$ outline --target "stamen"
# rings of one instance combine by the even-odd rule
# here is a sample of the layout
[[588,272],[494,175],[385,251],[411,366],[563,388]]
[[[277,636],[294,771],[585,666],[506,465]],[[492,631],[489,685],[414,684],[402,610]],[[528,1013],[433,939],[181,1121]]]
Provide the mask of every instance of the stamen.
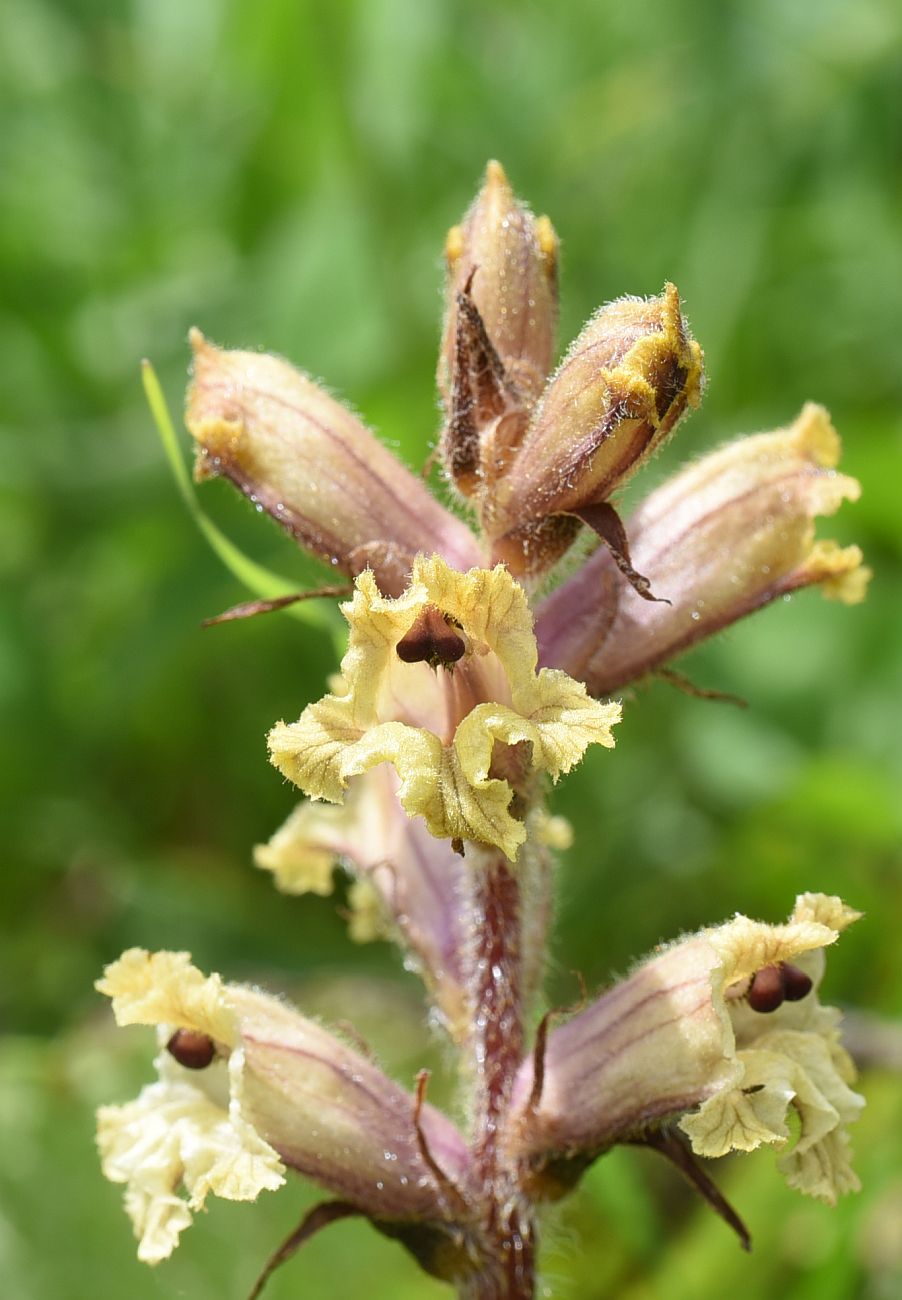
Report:
[[434,605],[427,605],[417,617],[411,627],[396,645],[396,653],[404,663],[426,662],[433,668],[454,664],[464,655],[466,647],[464,639],[456,633],[443,612]]
[[804,999],[811,990],[813,983],[810,977],[798,967],[786,962],[761,968],[753,977],[748,990],[748,1001],[753,1010],[762,1013],[774,1012],[785,1001],[795,1002]]
[[211,1037],[199,1031],[181,1028],[175,1031],[167,1042],[167,1049],[177,1062],[186,1068],[196,1070],[204,1069],[211,1064],[216,1054],[215,1044]]
[[759,1013],[771,1013],[781,1006],[785,997],[781,967],[777,964],[761,968],[753,977],[748,992],[748,1001],[751,1008]]
[[795,1002],[804,999],[811,990],[813,985],[812,979],[801,969],[789,963],[783,963],[782,968],[784,998],[788,1001]]

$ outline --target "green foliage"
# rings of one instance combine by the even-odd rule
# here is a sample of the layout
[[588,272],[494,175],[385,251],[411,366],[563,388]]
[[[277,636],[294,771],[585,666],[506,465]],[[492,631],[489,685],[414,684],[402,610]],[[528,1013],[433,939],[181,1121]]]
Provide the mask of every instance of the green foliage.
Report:
[[[174,410],[181,399],[191,323],[219,342],[278,350],[328,380],[414,465],[423,461],[438,424],[433,387],[442,234],[469,201],[487,156],[501,157],[517,190],[553,218],[563,240],[563,341],[603,299],[676,281],[706,354],[711,386],[703,408],[635,487],[642,492],[675,464],[733,434],[783,423],[810,397],[830,407],[864,498],[820,531],[862,544],[877,575],[867,605],[850,611],[808,593],[758,615],[680,665],[699,683],[745,696],[747,712],[679,696],[662,682],[634,692],[613,754],[593,755],[556,797],[578,832],[563,873],[554,996],[572,1001],[577,967],[595,987],[660,939],[740,910],[779,920],[801,888],[835,891],[868,912],[830,961],[830,995],[890,1015],[902,1012],[900,801],[902,450],[898,356],[902,231],[898,166],[902,26],[895,1],[653,0],[648,6],[455,2],[238,0],[9,0],[0,19],[0,97],[5,201],[0,216],[0,356],[3,360],[0,660],[6,859],[0,892],[7,927],[0,955],[0,1146],[0,1280],[22,1300],[118,1296],[239,1296],[314,1193],[299,1185],[252,1208],[216,1204],[170,1263],[153,1273],[137,1264],[118,1190],[101,1181],[92,1147],[92,1106],[129,1097],[146,1068],[147,1035],[114,1035],[91,981],[127,944],[191,948],[200,965],[318,997],[336,975],[384,990],[359,1018],[405,1079],[419,1067],[413,985],[386,948],[350,949],[334,899],[282,900],[249,864],[250,845],[270,834],[294,801],[265,760],[264,733],[277,717],[295,717],[336,664],[330,635],[279,614],[203,631],[199,621],[248,596],[201,540],[175,489],[141,395],[138,360],[153,357]],[[650,1156],[623,1149],[599,1164],[550,1230],[548,1295],[640,1299],[892,1297],[901,1287],[899,1090],[873,1072],[863,1082],[871,1105],[856,1134],[865,1191],[834,1213],[785,1194],[767,1153],[731,1164],[723,1181],[758,1242],[750,1259]],[[351,1222],[316,1242],[272,1284],[271,1296],[440,1296],[396,1247]],[[322,571],[215,483],[202,489],[203,506],[241,550],[300,587]]]

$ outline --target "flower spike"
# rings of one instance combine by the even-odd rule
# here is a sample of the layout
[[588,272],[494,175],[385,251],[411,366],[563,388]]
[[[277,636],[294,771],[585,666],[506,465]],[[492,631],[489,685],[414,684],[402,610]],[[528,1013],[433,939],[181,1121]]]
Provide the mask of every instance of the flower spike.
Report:
[[[224,476],[337,574],[309,592],[245,559],[197,507],[155,376],[145,367],[148,396],[186,501],[218,553],[254,595],[213,622],[290,608],[327,627],[314,595],[346,596],[347,650],[328,694],[268,734],[271,762],[308,796],[254,857],[285,892],[330,894],[336,865],[347,872],[351,938],[393,937],[424,984],[458,1061],[468,1136],[425,1100],[428,1070],[419,1070],[413,1095],[386,1076],[352,1025],[335,1034],[270,995],[199,972],[185,953],[127,951],[99,981],[119,1023],[155,1026],[158,1078],[128,1104],[100,1108],[97,1135],[105,1175],[123,1185],[142,1260],[163,1260],[209,1195],[251,1201],[296,1171],[323,1185],[331,1198],[313,1209],[265,1265],[256,1288],[322,1226],[358,1213],[468,1300],[528,1300],[536,1294],[537,1204],[564,1195],[594,1159],[616,1143],[646,1145],[672,1160],[748,1246],[748,1231],[696,1160],[771,1145],[790,1185],[829,1202],[857,1186],[846,1132],[862,1106],[835,1012],[818,1001],[826,950],[858,915],[833,896],[802,894],[783,926],[737,917],[661,948],[602,996],[563,1013],[537,1008],[553,911],[554,850],[569,847],[569,826],[546,811],[546,788],[581,760],[589,745],[611,747],[621,705],[600,698],[650,672],[687,684],[667,663],[676,654],[771,600],[811,583],[847,604],[862,599],[868,576],[858,549],[815,540],[815,518],[858,496],[858,483],[837,472],[839,441],[825,410],[809,403],[789,428],[733,442],[662,484],[624,524],[615,495],[701,399],[704,360],[672,283],[654,298],[618,297],[590,319],[553,375],[557,305],[557,235],[516,198],[499,162],[489,162],[478,197],[447,239],[446,312],[438,376],[446,420],[435,452],[474,529],[446,509],[348,409],[288,363],[270,355],[220,350],[192,331],[195,362],[185,418],[197,448],[196,477]],[[586,528],[601,545],[554,590],[552,569]]]

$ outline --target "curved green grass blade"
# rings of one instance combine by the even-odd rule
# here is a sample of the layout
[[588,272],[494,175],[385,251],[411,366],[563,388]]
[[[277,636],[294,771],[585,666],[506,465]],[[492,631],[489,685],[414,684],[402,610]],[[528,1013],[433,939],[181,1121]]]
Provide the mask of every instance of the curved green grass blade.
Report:
[[[142,363],[142,381],[148,404],[180,493],[191,515],[210,546],[223,563],[238,580],[258,597],[269,600],[296,592],[299,584],[268,569],[246,555],[230,540],[204,512],[197,499],[158,377],[151,363],[145,359]],[[341,621],[334,604],[318,601],[302,601],[286,608],[285,612],[304,623],[330,632],[334,637],[341,634]]]

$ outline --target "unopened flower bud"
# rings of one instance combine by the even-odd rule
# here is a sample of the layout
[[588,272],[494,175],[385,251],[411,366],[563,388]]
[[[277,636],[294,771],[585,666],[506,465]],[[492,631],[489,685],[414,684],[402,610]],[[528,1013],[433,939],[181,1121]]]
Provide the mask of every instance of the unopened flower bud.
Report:
[[225,476],[296,538],[300,545],[351,576],[372,567],[382,591],[396,593],[403,589],[413,556],[423,550],[442,554],[454,567],[466,568],[479,561],[478,551],[470,532],[432,497],[421,480],[404,468],[349,410],[284,360],[270,355],[217,349],[195,329],[190,336],[194,352],[194,380],[188,396],[186,422],[198,446],[196,477]]
[[529,572],[532,563],[525,545],[510,546],[509,536],[528,537],[530,530],[552,515],[572,514],[594,525],[590,510],[606,502],[672,431],[686,409],[699,403],[702,378],[702,352],[689,334],[675,286],[667,285],[661,296],[650,299],[622,298],[603,307],[584,329],[548,385],[509,469],[496,483],[494,493],[483,512],[483,523],[497,551],[516,572]]
[[[564,1193],[596,1155],[617,1142],[634,1140],[665,1119],[683,1115],[680,1125],[698,1156],[714,1157],[771,1143],[785,1152],[779,1164],[791,1187],[830,1202],[858,1185],[850,1164],[845,1126],[856,1118],[864,1101],[851,1090],[855,1070],[839,1042],[838,1013],[819,1004],[815,991],[824,971],[824,951],[858,915],[832,896],[801,895],[786,925],[769,925],[741,916],[665,948],[548,1037],[538,1067],[535,1059],[524,1063],[515,1086],[513,1107],[519,1112],[510,1129],[509,1151],[526,1169],[536,1195],[553,1198]],[[789,1107],[797,1112],[798,1138],[790,1150]]]
[[508,381],[530,402],[538,396],[553,363],[557,314],[557,237],[547,216],[537,219],[514,195],[501,163],[492,160],[487,166],[483,186],[461,225],[451,228],[446,243],[448,307],[439,364],[439,385],[446,402],[450,404],[454,382],[459,324],[458,296],[472,279],[471,298]]
[[656,588],[672,603],[651,606],[636,597],[602,549],[539,607],[536,627],[542,662],[554,663],[584,681],[593,694],[606,694],[666,663],[670,658],[780,596],[814,583],[828,596],[852,604],[863,599],[869,576],[858,547],[815,540],[815,517],[836,512],[843,500],[857,500],[860,490],[857,481],[836,471],[841,443],[825,409],[809,402],[789,428],[736,440],[669,479],[646,499],[627,526],[630,550],[635,567],[653,575]]

